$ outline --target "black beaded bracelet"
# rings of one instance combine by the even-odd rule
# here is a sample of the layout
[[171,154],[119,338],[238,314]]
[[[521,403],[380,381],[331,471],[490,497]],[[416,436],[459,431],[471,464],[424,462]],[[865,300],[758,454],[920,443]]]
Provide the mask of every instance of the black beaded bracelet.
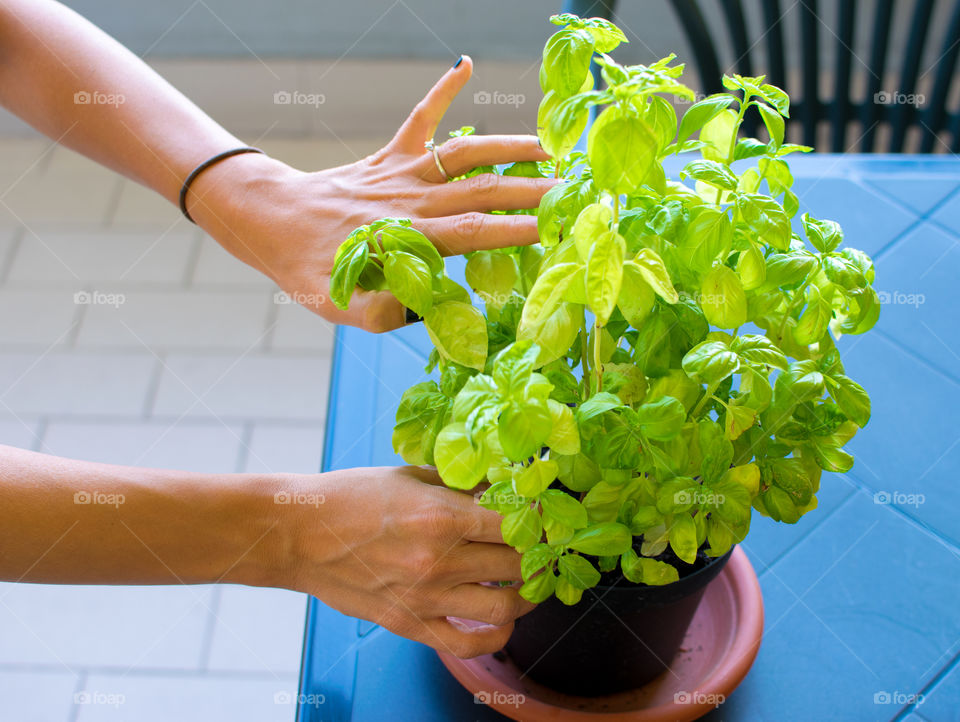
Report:
[[186,199],[188,191],[192,183],[202,172],[220,161],[233,156],[246,153],[264,153],[263,150],[253,147],[239,147],[223,152],[212,157],[197,166],[186,178],[180,190],[179,197],[179,206],[182,213],[190,222],[195,223],[188,211],[186,205]]

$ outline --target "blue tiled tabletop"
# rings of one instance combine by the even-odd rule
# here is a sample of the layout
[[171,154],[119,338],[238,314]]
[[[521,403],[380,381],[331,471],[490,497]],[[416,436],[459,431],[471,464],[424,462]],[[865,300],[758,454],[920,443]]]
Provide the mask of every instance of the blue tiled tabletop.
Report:
[[[754,666],[740,687],[708,720],[929,720],[960,720],[960,426],[954,413],[960,406],[960,160],[937,157],[815,155],[791,161],[802,210],[842,223],[848,244],[873,254],[877,269],[876,287],[885,301],[877,329],[864,336],[841,339],[847,372],[869,390],[873,401],[873,420],[850,444],[857,460],[851,474],[824,474],[819,508],[791,527],[756,515],[744,548],[761,579],[766,615],[763,643]],[[480,704],[447,673],[431,650],[365,622],[339,614],[313,598],[309,606],[300,692],[323,696],[323,704],[300,706],[299,722],[400,719],[431,721],[504,719]],[[342,327],[337,336],[324,461],[324,469],[402,463],[391,451],[390,437],[394,412],[403,389],[425,378],[423,367],[430,345],[423,328],[409,327],[381,337]]]

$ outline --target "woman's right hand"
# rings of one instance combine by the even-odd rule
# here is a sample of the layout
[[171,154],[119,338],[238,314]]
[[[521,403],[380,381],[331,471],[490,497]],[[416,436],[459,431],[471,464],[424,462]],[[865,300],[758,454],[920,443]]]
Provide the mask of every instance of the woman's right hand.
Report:
[[[520,554],[502,542],[499,514],[480,507],[472,496],[443,487],[435,471],[419,467],[379,467],[330,472],[318,477],[295,477],[298,488],[290,493],[322,495],[322,505],[294,504],[288,507],[296,552],[292,588],[312,594],[345,614],[371,620],[395,633],[464,658],[501,650],[512,632],[514,620],[535,607],[520,596],[515,588],[483,585],[492,582],[520,580]],[[482,622],[483,626],[467,626],[452,618]]]

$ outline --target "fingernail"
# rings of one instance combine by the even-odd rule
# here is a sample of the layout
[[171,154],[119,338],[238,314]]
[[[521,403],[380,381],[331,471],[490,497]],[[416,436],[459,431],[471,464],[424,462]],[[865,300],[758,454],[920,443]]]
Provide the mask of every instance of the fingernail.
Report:
[[463,55],[461,55],[453,66],[454,69],[458,68],[461,64],[463,61]]
[[543,148],[542,143],[539,137],[538,138],[538,145],[542,151]]
[[412,310],[408,308],[405,308],[405,324],[411,324],[423,321],[422,317]]

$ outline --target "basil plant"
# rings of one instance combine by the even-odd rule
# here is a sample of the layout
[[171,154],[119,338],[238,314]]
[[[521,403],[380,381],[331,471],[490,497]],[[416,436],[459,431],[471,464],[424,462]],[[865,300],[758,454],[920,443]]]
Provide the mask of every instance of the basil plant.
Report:
[[[836,222],[801,216],[802,236],[791,229],[799,206],[786,156],[811,149],[783,141],[789,96],[760,77],[723,77],[724,91],[696,102],[672,56],[648,66],[621,66],[607,54],[627,38],[607,20],[561,15],[543,53],[538,133],[552,160],[477,171],[563,179],[544,196],[536,212],[540,244],[470,253],[465,277],[474,294],[446,276],[440,253],[405,219],[385,219],[356,230],[340,248],[333,273],[332,300],[345,308],[354,288],[387,290],[421,316],[435,348],[427,368],[439,377],[407,389],[396,414],[393,447],[410,464],[434,464],[447,486],[465,491],[487,483],[479,503],[502,514],[503,539],[522,553],[523,597],[538,603],[553,594],[569,605],[616,568],[630,582],[662,586],[676,580],[687,565],[724,554],[747,535],[753,511],[789,524],[816,507],[822,471],[846,472],[854,461],[842,448],[870,418],[870,399],[863,388],[846,374],[834,339],[870,330],[880,314],[872,260],[861,251],[842,247],[844,233]],[[741,137],[740,126],[747,113],[759,113],[769,140]],[[677,181],[666,176],[662,160],[676,153],[688,159]],[[595,112],[584,153],[573,150]],[[688,102],[680,122],[667,95]],[[597,63],[605,88],[595,89],[590,64]]]

